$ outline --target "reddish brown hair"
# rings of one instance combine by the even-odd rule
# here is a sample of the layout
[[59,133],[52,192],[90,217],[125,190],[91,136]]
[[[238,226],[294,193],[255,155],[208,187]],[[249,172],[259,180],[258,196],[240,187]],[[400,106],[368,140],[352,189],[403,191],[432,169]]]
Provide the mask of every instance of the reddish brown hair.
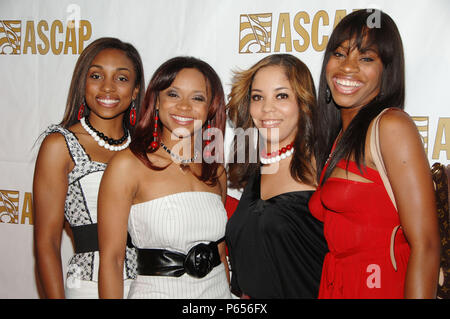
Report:
[[[155,122],[155,111],[160,92],[168,88],[173,82],[178,73],[183,69],[190,68],[196,69],[205,76],[208,91],[210,95],[209,98],[210,103],[208,108],[207,121],[210,121],[211,127],[219,129],[224,137],[226,119],[224,93],[220,78],[214,70],[208,63],[193,57],[175,57],[162,64],[154,73],[149,83],[141,109],[141,115],[140,120],[136,127],[134,137],[130,145],[131,150],[147,167],[157,170],[161,170],[166,167],[158,167],[152,164],[148,158],[146,153],[153,153],[160,147],[152,148],[151,143],[153,140],[153,133]],[[218,179],[217,172],[219,165],[217,162],[207,163],[202,161],[202,172],[198,179],[211,185],[215,185]],[[163,125],[159,119],[158,124],[158,135],[160,137]],[[202,154],[205,147],[205,141],[202,141]],[[206,128],[203,124],[201,137]],[[218,151],[223,153],[223,149]]]

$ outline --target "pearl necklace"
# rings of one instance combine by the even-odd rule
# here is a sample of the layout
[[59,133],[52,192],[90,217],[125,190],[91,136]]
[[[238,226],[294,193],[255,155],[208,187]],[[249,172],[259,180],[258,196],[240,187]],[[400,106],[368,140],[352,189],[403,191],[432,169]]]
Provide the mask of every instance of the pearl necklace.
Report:
[[128,147],[131,141],[130,133],[126,132],[127,139],[125,143],[119,146],[109,144],[108,142],[109,138],[104,139],[99,136],[96,131],[95,131],[86,124],[86,121],[84,117],[80,119],[80,123],[87,133],[91,135],[93,139],[97,142],[99,146],[103,147],[108,150],[113,151],[120,151]]
[[294,151],[293,142],[284,147],[271,153],[261,152],[260,160],[262,164],[270,164],[278,162],[289,157],[293,154]]
[[161,147],[169,154],[180,163],[184,165],[191,163],[192,163],[197,159],[198,155],[198,154],[195,150],[194,153],[194,157],[193,157],[189,159],[184,159],[179,156],[178,155],[173,153],[163,142],[160,142]]

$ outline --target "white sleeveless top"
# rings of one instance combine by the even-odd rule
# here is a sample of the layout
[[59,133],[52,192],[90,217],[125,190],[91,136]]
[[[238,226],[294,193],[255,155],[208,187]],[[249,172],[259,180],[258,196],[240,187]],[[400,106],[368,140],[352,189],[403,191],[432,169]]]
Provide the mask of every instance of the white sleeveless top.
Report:
[[[165,196],[149,201],[137,204],[131,207],[128,223],[128,229],[134,245],[138,248],[164,249],[179,252],[186,254],[192,247],[200,243],[207,243],[218,240],[224,237],[227,220],[227,214],[220,196],[210,192],[182,192]],[[224,266],[222,262],[203,278],[195,278],[185,273],[180,277],[158,276],[145,276],[139,275],[130,288],[129,298],[169,298],[173,299],[184,298],[231,298]]]

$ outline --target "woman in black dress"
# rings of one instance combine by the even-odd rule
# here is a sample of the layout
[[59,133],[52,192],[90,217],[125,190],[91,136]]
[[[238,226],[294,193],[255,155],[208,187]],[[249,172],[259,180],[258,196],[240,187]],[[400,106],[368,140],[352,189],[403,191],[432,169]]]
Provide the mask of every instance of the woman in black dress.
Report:
[[[234,79],[228,106],[230,119],[237,129],[232,147],[233,153],[229,166],[230,188],[244,189],[239,205],[227,224],[226,237],[232,269],[231,287],[234,294],[243,298],[317,298],[323,260],[327,247],[323,234],[323,224],[312,216],[308,209],[308,202],[316,187],[314,157],[312,149],[313,129],[312,125],[315,112],[316,98],[313,80],[307,66],[294,56],[287,54],[276,54],[264,58],[248,70],[236,73]],[[260,142],[255,146],[255,139]],[[247,144],[244,135],[248,136]]]

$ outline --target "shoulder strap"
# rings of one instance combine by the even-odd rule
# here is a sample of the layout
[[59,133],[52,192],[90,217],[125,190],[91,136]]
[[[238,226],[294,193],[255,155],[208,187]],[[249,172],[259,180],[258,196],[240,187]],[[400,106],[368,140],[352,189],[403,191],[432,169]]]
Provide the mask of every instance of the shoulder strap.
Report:
[[395,199],[386,171],[381,152],[379,134],[379,122],[382,115],[389,109],[384,109],[373,121],[373,123],[370,138],[370,150],[372,157],[373,162],[374,162],[388,194],[396,210],[397,210],[397,207]]
[[[379,122],[382,116],[388,109],[388,108],[382,111],[373,121],[370,139],[370,150],[372,157],[380,176],[383,182],[385,188],[396,210],[397,210],[397,207],[395,199],[386,171],[381,152],[380,142],[379,135]],[[396,234],[400,227],[402,226],[398,225],[393,228],[391,235],[390,242],[390,256],[391,262],[395,271],[397,271],[397,265],[395,257],[395,252],[394,247]]]

